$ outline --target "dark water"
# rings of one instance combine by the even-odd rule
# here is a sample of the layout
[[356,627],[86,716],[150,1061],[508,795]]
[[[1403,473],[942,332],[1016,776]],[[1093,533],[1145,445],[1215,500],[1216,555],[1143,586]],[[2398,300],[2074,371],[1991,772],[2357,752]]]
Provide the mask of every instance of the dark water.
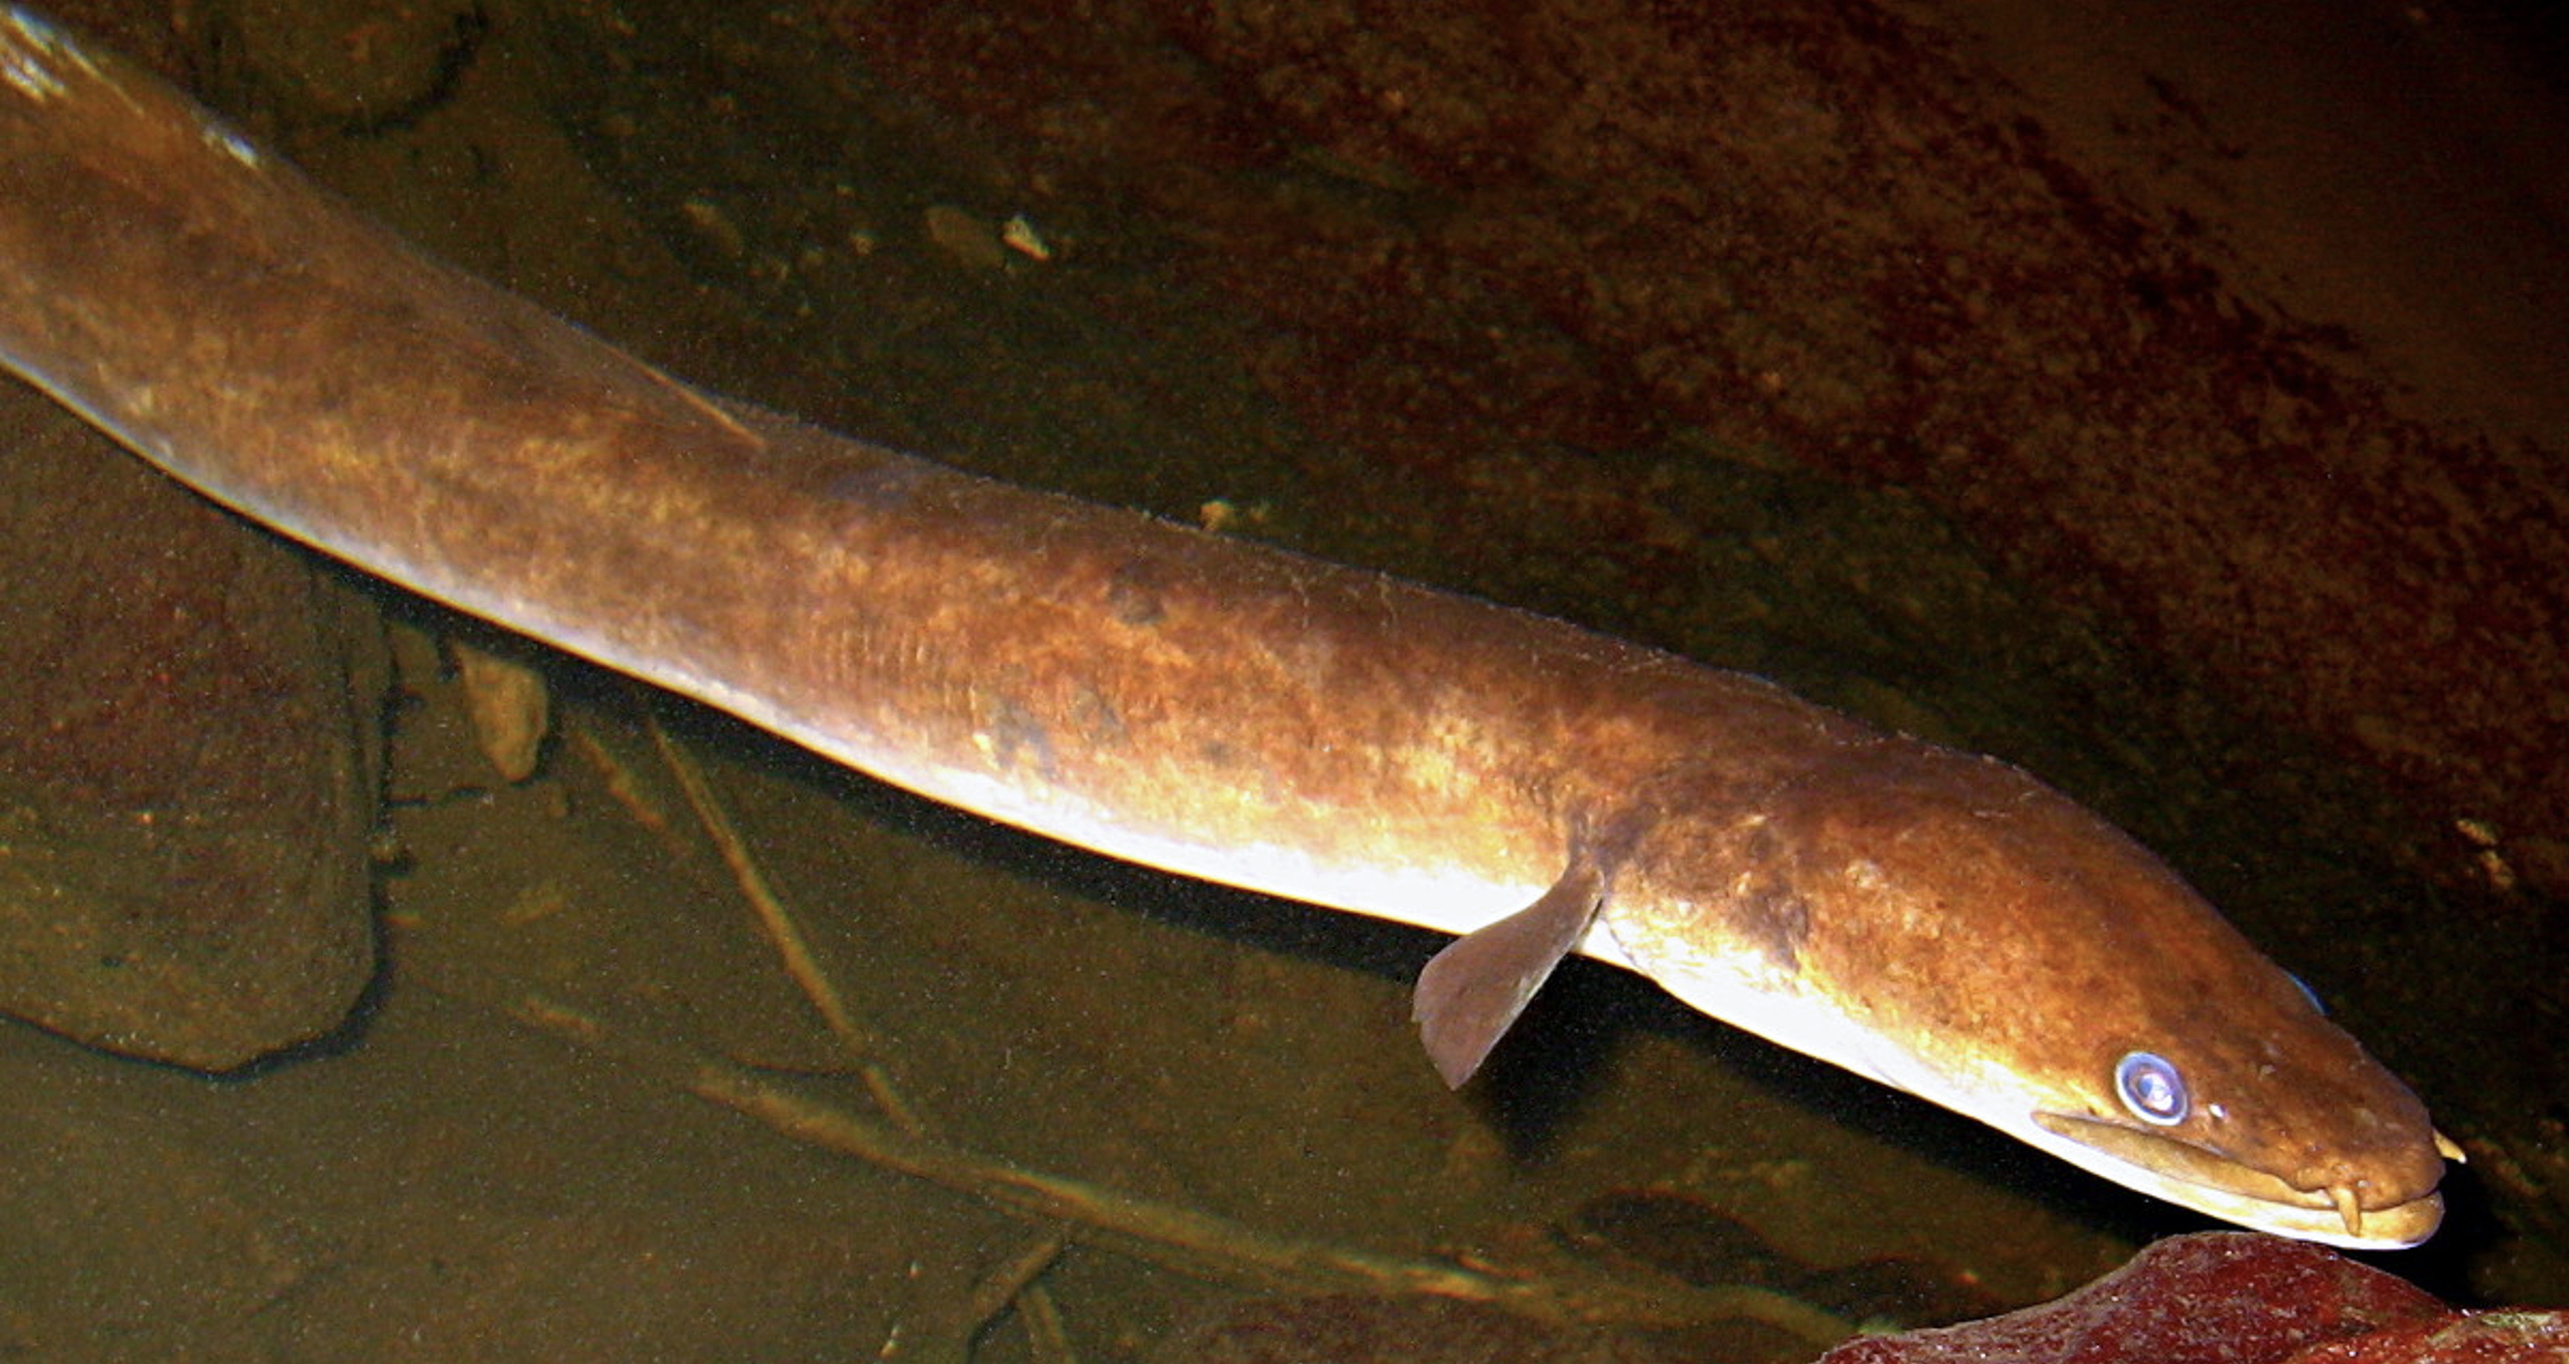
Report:
[[[900,12],[508,5],[480,29],[425,24],[415,116],[350,125],[335,74],[275,54],[375,57],[367,7],[209,7],[201,75],[262,133],[404,229],[696,381],[924,454],[1473,591],[1758,672],[1884,723],[2010,757],[2104,809],[2168,854],[2437,1103],[2469,1093],[2464,1132],[2554,1142],[2474,1084],[2474,1052],[2420,1020],[2472,1018],[2436,893],[2383,855],[2393,805],[2378,788],[2179,684],[2096,615],[2053,606],[1914,497],[1812,475],[1772,449],[1680,421],[1591,376],[1639,362],[1563,343],[1505,305],[1381,325],[1376,361],[1416,370],[1410,406],[1347,379],[1350,333],[1290,330],[1273,302],[1299,233],[1377,244],[1385,270],[1433,271],[1421,227],[1478,210],[1456,190],[1319,153],[1240,155],[1252,131],[1182,127],[1195,170],[1101,168],[1121,116],[923,81],[933,63],[883,46]],[[1040,1280],[1083,1359],[1145,1359],[1174,1339],[1330,1342],[1340,1358],[1639,1357],[1706,1344],[1778,1359],[1811,1352],[1789,1332],[1704,1322],[1565,1336],[1456,1309],[1240,1302],[1276,1277],[1244,1247],[1280,1235],[1391,1257],[1439,1257],[1669,1292],[1746,1283],[1816,1302],[1825,1276],[1874,1285],[1828,1310],[1909,1323],[2063,1292],[2158,1233],[2194,1225],[1952,1118],[1705,1022],[1608,969],[1565,971],[1482,1084],[1451,1096],[1414,1051],[1405,982],[1435,945],[1426,935],[1181,883],[1003,832],[880,789],[732,725],[662,705],[870,1037],[875,1060],[940,1141],[1218,1220],[1152,1248],[1076,1226]],[[8,1222],[43,1231],[1,1247],[0,1342],[41,1356],[104,1329],[102,1357],[465,1358],[949,1357],[972,1329],[971,1293],[1056,1229],[784,1137],[689,1095],[631,1041],[718,1057],[794,1093],[877,1114],[853,1059],[789,982],[647,732],[648,706],[615,680],[555,661],[565,726],[536,782],[502,790],[476,770],[421,607],[388,600],[402,642],[384,984],[370,1013],[328,1052],[230,1083],[104,1060],[23,1031],[0,1036],[14,1108]],[[2401,1261],[2446,1291],[2569,1292],[2463,1183],[2445,1246]],[[512,1014],[534,993],[608,1020],[616,1040],[567,1041]],[[1469,395],[1555,382],[1577,419],[1526,425]],[[1024,1304],[998,1310],[975,1359],[1052,1358]],[[1019,214],[1049,257],[1001,240]]]

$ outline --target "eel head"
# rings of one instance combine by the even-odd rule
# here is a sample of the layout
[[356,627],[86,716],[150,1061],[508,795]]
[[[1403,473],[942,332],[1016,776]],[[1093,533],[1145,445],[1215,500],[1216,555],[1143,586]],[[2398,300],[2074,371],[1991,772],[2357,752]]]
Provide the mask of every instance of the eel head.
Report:
[[2458,1156],[2409,1089],[2324,1016],[2308,991],[2254,947],[2160,861],[2099,818],[2010,766],[1898,738],[1852,744],[1752,800],[1719,791],[1665,816],[1610,895],[1602,917],[1632,963],[1702,1010],[1974,1117],[2101,1176],[2230,1222],[2292,1237],[2363,1249],[2415,1245],[2438,1227],[2443,1159]]

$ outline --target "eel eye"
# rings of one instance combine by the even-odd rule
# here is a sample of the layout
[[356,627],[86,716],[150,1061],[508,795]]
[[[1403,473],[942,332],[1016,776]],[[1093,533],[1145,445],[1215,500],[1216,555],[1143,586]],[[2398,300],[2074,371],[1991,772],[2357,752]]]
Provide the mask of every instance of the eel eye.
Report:
[[2124,1056],[2115,1070],[2117,1092],[2131,1114],[2152,1125],[2167,1126],[2183,1122],[2190,1110],[2190,1100],[2182,1074],[2173,1063],[2155,1054],[2137,1051]]

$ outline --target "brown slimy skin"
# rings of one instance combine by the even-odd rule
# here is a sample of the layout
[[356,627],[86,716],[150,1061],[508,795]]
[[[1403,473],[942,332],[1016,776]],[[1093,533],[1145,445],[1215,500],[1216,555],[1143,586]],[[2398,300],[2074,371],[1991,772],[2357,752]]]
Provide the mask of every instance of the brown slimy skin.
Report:
[[[1885,1036],[1909,1038],[1929,1063],[1963,1075],[1995,1061],[2027,1095],[2028,1116],[2052,1131],[2115,1146],[2181,1176],[2256,1187],[2249,1171],[2276,1182],[2263,1191],[2343,1223],[2349,1203],[2377,1234],[2432,1229],[2442,1163],[2425,1109],[2315,1007],[2305,992],[2151,855],[2094,816],[2012,767],[1904,740],[1884,739],[1844,749],[1749,804],[1754,814],[1708,817],[1685,849],[1627,875],[1645,899],[1705,902],[1706,932],[1725,935]],[[2134,1051],[2162,1056],[2181,1076],[2190,1102],[2182,1119],[2164,1126],[2138,1118],[2116,1092],[2116,1066]],[[1708,896],[1682,889],[1708,866],[1732,869],[1728,885]]]
[[[2013,768],[1877,733],[1759,682],[1522,613],[1077,501],[997,484],[695,393],[520,301],[420,256],[149,79],[14,11],[0,27],[0,357],[159,466],[246,515],[421,593],[718,706],[883,779],[1116,857],[1364,913],[1470,934],[1534,902],[1564,876],[1603,891],[1580,948],[1636,967],[1709,1012],[1931,1097],[2113,1178],[2251,1224],[2355,1244],[2407,1244],[2433,1230],[2437,1143],[2416,1100],[2146,851]],[[2167,1127],[2131,1116],[2113,1071],[2134,1050],[2180,1066],[2194,1107]],[[1484,1050],[1513,1011],[1495,1009],[1463,1050]],[[1518,934],[1547,952],[1576,937]],[[1538,981],[1543,959],[1503,964]]]

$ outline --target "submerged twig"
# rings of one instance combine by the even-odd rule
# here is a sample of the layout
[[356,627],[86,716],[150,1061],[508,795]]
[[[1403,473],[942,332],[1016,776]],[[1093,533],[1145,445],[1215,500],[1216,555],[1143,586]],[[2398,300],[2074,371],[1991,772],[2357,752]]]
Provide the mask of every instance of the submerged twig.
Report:
[[[1067,1243],[1063,1229],[1057,1228],[1041,1235],[979,1278],[957,1300],[931,1309],[924,1318],[901,1322],[877,1353],[877,1359],[908,1364],[967,1364],[981,1335],[1013,1305],[1029,1316],[1038,1309],[1031,1305],[1040,1302],[1047,1321],[1057,1325],[1058,1319],[1047,1294],[1040,1292],[1035,1280],[1050,1267]],[[1029,1320],[1029,1341],[1037,1340],[1038,1327]],[[1034,1353],[1040,1359],[1048,1342],[1039,1342]]]
[[[880,1041],[859,1020],[808,945],[808,941],[781,898],[777,896],[697,763],[674,741],[653,707],[646,712],[654,745],[678,783],[687,802],[735,880],[787,972],[850,1057],[875,1104],[901,1132],[919,1139],[932,1135],[926,1120],[902,1095],[883,1062]],[[969,1358],[971,1340],[1013,1300],[1021,1307],[1030,1339],[1041,1349],[1058,1344],[1057,1358],[1072,1359],[1051,1294],[1034,1279],[1058,1256],[1067,1239],[1056,1234],[1039,1260],[1008,1284],[996,1301],[983,1302],[991,1287],[985,1284],[968,1306],[965,1325],[955,1347],[959,1358]]]
[[1021,1295],[1018,1301],[1020,1318],[1025,1330],[1029,1356],[1037,1364],[1077,1364],[1078,1356],[1070,1341],[1060,1310],[1052,1294],[1042,1290],[1038,1283],[1034,1291]]
[[653,836],[672,857],[684,861],[693,857],[693,844],[682,838],[667,813],[647,794],[643,780],[630,764],[585,726],[565,726],[562,741],[565,747],[580,754],[599,774],[608,795],[630,819]]
[[1853,1332],[1846,1321],[1782,1293],[1746,1286],[1706,1288],[1670,1283],[1639,1287],[1601,1276],[1573,1273],[1517,1276],[1474,1269],[1447,1260],[1403,1257],[1338,1243],[1272,1234],[1212,1214],[1156,1202],[1087,1182],[972,1153],[809,1099],[722,1061],[616,1034],[592,1017],[555,1001],[530,994],[508,1007],[522,1020],[661,1073],[698,1096],[759,1120],[788,1137],[975,1196],[1007,1212],[1045,1225],[1074,1224],[1136,1256],[1191,1275],[1260,1291],[1422,1294],[1481,1302],[1547,1321],[1663,1327],[1731,1320],[1756,1320],[1817,1344],[1831,1344]]
[[1037,1238],[996,1269],[983,1277],[974,1287],[965,1304],[963,1316],[967,1335],[976,1335],[1034,1286],[1035,1280],[1052,1265],[1069,1242],[1066,1233],[1058,1228]]
[[779,956],[785,970],[856,1065],[875,1103],[905,1131],[924,1134],[925,1125],[893,1084],[882,1062],[883,1049],[873,1034],[858,1021],[819,962],[797,924],[772,889],[696,762],[673,740],[653,710],[647,727],[661,756]]

